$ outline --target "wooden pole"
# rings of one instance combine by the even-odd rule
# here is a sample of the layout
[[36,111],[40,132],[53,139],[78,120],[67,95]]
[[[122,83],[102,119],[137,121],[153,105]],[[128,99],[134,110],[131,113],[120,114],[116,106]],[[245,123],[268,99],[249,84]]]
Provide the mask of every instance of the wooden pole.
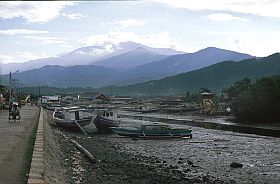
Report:
[[75,123],[81,130],[84,134],[84,135],[88,135],[86,132],[80,125],[77,121],[77,120],[74,121]]
[[70,142],[79,150],[84,153],[89,160],[93,163],[96,163],[96,159],[95,158],[90,152],[75,141],[72,139],[70,139]]

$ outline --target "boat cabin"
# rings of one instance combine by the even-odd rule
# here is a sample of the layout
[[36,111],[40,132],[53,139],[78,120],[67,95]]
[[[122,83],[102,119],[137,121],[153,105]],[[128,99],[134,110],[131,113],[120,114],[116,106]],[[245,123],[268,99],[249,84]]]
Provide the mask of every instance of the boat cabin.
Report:
[[67,108],[62,108],[62,114],[63,114],[65,119],[68,120],[77,120],[86,119],[90,117],[90,113],[88,111],[87,113],[85,109],[82,109],[78,107],[71,107]]
[[104,111],[102,116],[105,117],[114,116],[114,113],[111,111]]

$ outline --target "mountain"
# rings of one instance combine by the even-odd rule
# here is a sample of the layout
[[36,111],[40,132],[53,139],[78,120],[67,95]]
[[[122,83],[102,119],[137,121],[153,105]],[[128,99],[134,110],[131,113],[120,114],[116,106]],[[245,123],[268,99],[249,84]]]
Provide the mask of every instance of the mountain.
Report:
[[[136,49],[117,56],[113,56],[104,60],[94,63],[96,64],[100,63],[110,67],[90,65],[61,66],[57,65],[51,65],[35,69],[29,70],[15,74],[20,83],[30,86],[39,85],[47,85],[57,87],[66,87],[70,86],[77,87],[84,87],[88,86],[98,88],[113,85],[119,86],[133,84],[161,78],[174,75],[180,73],[189,71],[198,67],[208,66],[211,63],[216,63],[225,60],[237,60],[243,57],[251,57],[251,56],[230,51],[214,48],[210,48],[204,49],[195,53],[175,55],[176,56],[166,56],[155,53],[153,49],[138,47]],[[83,48],[83,50],[79,50],[79,52],[85,52],[90,53],[90,48]],[[152,62],[153,59],[158,59],[162,57],[168,57],[162,60]],[[150,63],[138,66],[136,65],[148,62]],[[123,45],[128,47],[131,43]],[[135,47],[140,45],[134,44]]]
[[109,67],[112,68],[127,69],[132,68],[146,64],[156,61],[161,60],[169,56],[164,55],[161,55],[157,53],[146,49],[142,47],[139,47],[135,49],[126,53],[111,57],[104,60],[101,60],[94,63],[94,65],[101,66]]
[[[121,80],[119,77],[120,75],[118,71],[114,69],[106,68],[99,66],[95,66],[79,65],[66,67],[55,65],[48,65],[41,68],[37,69],[30,70],[19,73],[15,73],[12,77],[18,80],[18,82],[25,84],[25,86],[34,86],[45,85],[57,87],[77,87],[81,86],[86,87],[102,87],[108,85],[112,85],[112,83],[116,83]],[[7,75],[4,77],[7,78]]]
[[248,77],[254,81],[259,78],[266,76],[275,75],[280,75],[280,53],[277,53],[270,56],[263,58],[254,58],[243,60],[239,62],[230,61],[226,61],[219,63],[200,69],[193,71],[180,74],[170,77],[164,78],[160,80],[154,80],[132,85],[120,87],[110,87],[102,88],[101,91],[107,94],[136,95],[166,95],[183,94],[188,91],[196,91],[202,87],[208,88],[215,92],[221,92],[221,90],[230,86],[236,81],[245,78],[243,77]]
[[33,60],[22,63],[13,63],[3,64],[3,74],[7,74],[11,71],[13,72],[18,70],[23,71],[34,69],[42,67],[46,65],[72,66],[77,65],[83,65],[94,64],[95,62],[132,51],[138,48],[142,48],[146,49],[150,53],[155,53],[159,55],[172,55],[185,53],[171,49],[165,48],[152,48],[138,43],[130,42],[124,42],[116,44],[108,45],[94,46],[84,47],[77,49],[65,54],[54,57],[45,58]]
[[186,54],[176,55],[168,57],[162,60],[142,65],[131,70],[128,74],[132,79],[137,78],[143,78],[146,80],[158,79],[169,76],[184,72],[186,72],[198,69],[218,63],[222,61],[228,61],[226,60],[235,61],[240,61],[245,59],[252,58],[253,56],[246,54],[236,52],[217,48],[211,47],[206,48],[194,53],[190,53]]

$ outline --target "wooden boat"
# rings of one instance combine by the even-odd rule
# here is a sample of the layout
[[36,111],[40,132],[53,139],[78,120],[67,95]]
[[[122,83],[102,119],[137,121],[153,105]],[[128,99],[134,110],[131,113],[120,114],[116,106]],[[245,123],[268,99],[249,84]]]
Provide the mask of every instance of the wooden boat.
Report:
[[143,113],[152,113],[158,111],[158,108],[147,106],[140,106],[136,108],[132,111]]
[[113,132],[118,134],[122,136],[135,137],[171,137],[169,138],[175,137],[173,138],[180,137],[188,137],[192,138],[192,130],[190,129],[175,129],[171,128],[167,125],[157,124],[154,124],[150,125],[143,125],[139,128],[135,128],[129,127],[130,128],[120,127],[111,127],[111,129]]
[[117,114],[112,111],[110,111],[106,110],[98,114],[97,115],[96,119],[94,121],[95,127],[96,125],[97,133],[106,134],[110,133],[112,132],[110,128],[113,127],[118,127],[119,125],[119,121],[117,119]]
[[49,110],[53,111],[58,110],[59,110],[63,107],[59,104],[50,104],[46,106],[46,109]]
[[78,107],[71,107],[67,108],[65,107],[60,110],[55,110],[53,114],[53,118],[55,123],[59,126],[69,128],[78,128],[78,125],[75,123],[78,123],[81,127],[87,125],[91,122],[92,116],[92,115],[85,110]]

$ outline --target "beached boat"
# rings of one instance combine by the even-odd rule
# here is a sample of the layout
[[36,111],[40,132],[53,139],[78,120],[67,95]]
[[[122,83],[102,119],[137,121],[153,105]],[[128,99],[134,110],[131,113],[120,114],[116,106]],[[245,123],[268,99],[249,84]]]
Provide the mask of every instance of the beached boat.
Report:
[[70,128],[78,128],[78,125],[75,123],[78,123],[81,127],[87,125],[91,122],[92,116],[91,114],[84,109],[82,109],[78,107],[69,107],[67,108],[65,107],[60,110],[55,110],[53,114],[53,118],[55,123],[59,126]]
[[158,111],[158,108],[154,107],[146,106],[138,106],[138,107],[133,110],[133,111],[143,113],[152,113]]
[[192,130],[190,129],[174,129],[168,126],[168,125],[157,124],[153,124],[151,125],[143,125],[139,128],[127,127],[128,128],[122,127],[112,127],[111,129],[113,132],[118,134],[122,136],[137,137],[171,137],[169,138],[175,137],[188,137],[192,138]]
[[111,111],[106,110],[101,113],[97,114],[97,116],[95,120],[94,121],[95,127],[96,125],[97,133],[107,134],[112,132],[110,128],[113,127],[117,127],[119,126],[119,122],[117,116],[117,114],[112,111]]

